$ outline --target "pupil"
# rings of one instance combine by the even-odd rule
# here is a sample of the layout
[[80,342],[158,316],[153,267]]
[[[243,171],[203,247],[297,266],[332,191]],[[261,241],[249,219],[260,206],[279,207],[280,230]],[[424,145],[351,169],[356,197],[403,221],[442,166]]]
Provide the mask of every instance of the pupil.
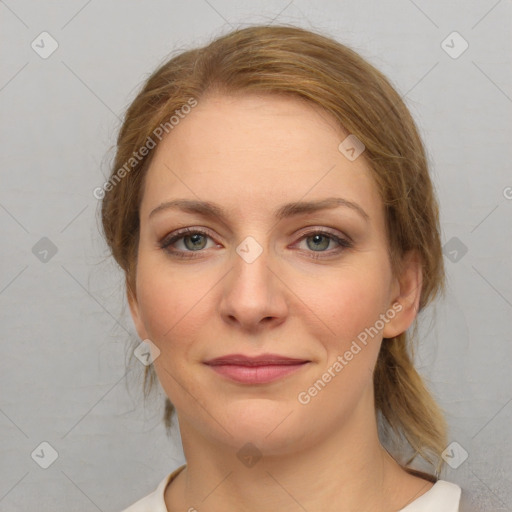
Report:
[[[325,249],[328,245],[329,241],[328,238],[323,235],[319,234],[312,236],[313,242],[314,243],[316,248],[321,248]],[[326,246],[325,242],[328,242]],[[324,243],[322,244],[322,239]]]
[[190,239],[192,245],[192,249],[195,248],[201,248],[201,239],[202,235],[197,233],[192,235],[191,234],[188,238]]

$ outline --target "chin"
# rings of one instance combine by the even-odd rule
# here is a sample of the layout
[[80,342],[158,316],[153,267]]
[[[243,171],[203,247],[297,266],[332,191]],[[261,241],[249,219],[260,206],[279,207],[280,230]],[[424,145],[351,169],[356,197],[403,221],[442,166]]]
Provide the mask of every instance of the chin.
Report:
[[297,405],[285,403],[268,399],[248,399],[238,400],[232,404],[222,407],[223,415],[217,415],[212,411],[214,417],[218,418],[222,417],[221,425],[225,425],[230,435],[222,429],[216,429],[221,436],[223,441],[237,449],[250,442],[263,452],[276,455],[287,451],[287,447],[295,445],[304,434],[304,424],[297,413]]

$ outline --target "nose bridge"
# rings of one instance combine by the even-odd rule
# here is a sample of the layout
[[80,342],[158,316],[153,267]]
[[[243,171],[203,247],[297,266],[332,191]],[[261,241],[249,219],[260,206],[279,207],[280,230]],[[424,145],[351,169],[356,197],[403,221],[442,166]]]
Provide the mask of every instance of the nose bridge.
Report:
[[247,236],[236,248],[236,252],[233,256],[233,267],[225,282],[221,304],[221,314],[226,318],[235,319],[241,324],[254,326],[264,319],[270,317],[274,318],[281,317],[285,314],[286,304],[282,288],[271,267],[273,258],[268,249],[268,242],[259,243],[254,236]]
[[234,268],[231,276],[230,291],[234,291],[246,304],[252,296],[253,301],[260,303],[269,294],[270,278],[271,273],[268,266],[270,258],[267,244],[261,244],[252,236],[247,236],[236,248],[236,255],[233,255],[233,262]]

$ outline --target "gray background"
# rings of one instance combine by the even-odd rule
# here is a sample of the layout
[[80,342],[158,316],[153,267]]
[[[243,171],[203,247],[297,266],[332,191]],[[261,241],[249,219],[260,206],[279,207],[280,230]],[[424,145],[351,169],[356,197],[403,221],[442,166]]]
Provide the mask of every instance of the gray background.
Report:
[[[100,237],[94,188],[101,185],[108,170],[120,117],[144,79],[173,50],[206,43],[212,36],[254,23],[290,23],[323,32],[356,49],[390,78],[416,118],[428,149],[440,200],[449,287],[447,297],[424,313],[418,364],[448,416],[451,440],[461,444],[450,455],[461,462],[464,448],[469,457],[456,469],[449,468],[443,477],[459,484],[472,495],[479,510],[512,511],[511,383],[512,329],[511,214],[512,210],[511,135],[512,88],[510,0],[458,2],[396,1],[240,1],[210,0],[137,2],[132,0],[46,2],[0,1],[2,63],[0,81],[1,156],[0,221],[2,232],[0,299],[2,337],[0,360],[0,510],[118,511],[152,491],[164,476],[184,462],[177,431],[167,440],[161,419],[164,394],[159,388],[144,406],[142,391],[143,365],[136,361],[127,367],[129,353],[138,342],[124,299],[121,275],[110,260]],[[54,53],[43,59],[30,45],[46,30],[60,45]],[[470,44],[465,52],[453,59],[441,44],[455,30]],[[46,470],[39,466],[50,460],[51,449],[41,443],[47,441],[59,456]],[[448,38],[453,53],[462,47]]]

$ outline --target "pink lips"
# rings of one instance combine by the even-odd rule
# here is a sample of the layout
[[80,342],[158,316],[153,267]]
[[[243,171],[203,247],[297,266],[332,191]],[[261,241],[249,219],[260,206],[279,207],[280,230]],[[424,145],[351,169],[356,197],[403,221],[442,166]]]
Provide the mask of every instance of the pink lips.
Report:
[[297,371],[309,362],[308,360],[292,358],[273,354],[264,354],[254,357],[247,356],[240,354],[231,354],[233,355],[223,356],[204,362],[216,372],[236,382],[248,384],[261,384],[274,381]]

